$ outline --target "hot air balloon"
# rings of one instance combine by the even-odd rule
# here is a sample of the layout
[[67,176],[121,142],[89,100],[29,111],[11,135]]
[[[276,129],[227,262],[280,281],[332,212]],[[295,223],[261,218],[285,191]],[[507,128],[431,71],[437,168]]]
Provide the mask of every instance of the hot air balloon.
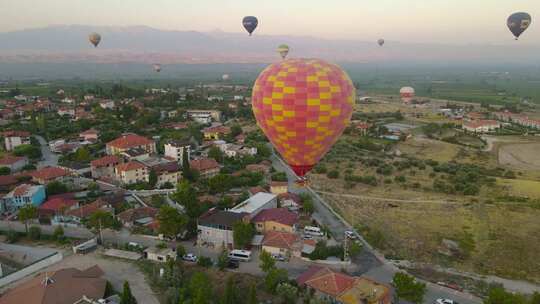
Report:
[[406,87],[402,87],[400,90],[400,95],[403,102],[408,103],[413,99],[415,95],[415,91],[414,88],[408,86]]
[[228,74],[223,74],[222,76],[222,80],[225,81],[229,80],[230,79],[230,75]]
[[385,40],[381,38],[382,39],[378,39],[377,42],[379,46],[383,46],[385,42]]
[[244,16],[242,23],[244,27],[248,32],[251,37],[253,31],[255,30],[258,25],[258,20],[256,17],[252,16],[246,16],[245,18]]
[[288,45],[284,44],[282,44],[278,46],[277,51],[284,60],[288,54],[289,50],[289,49]]
[[348,75],[339,66],[317,59],[289,59],[270,65],[261,72],[254,85],[252,96],[252,106],[255,117],[259,126],[286,162],[299,177],[303,178],[329,150],[349,123],[352,114],[355,97],[355,89]]
[[528,13],[522,12],[518,12],[509,16],[507,20],[507,25],[509,29],[513,34],[514,35],[516,40],[518,40],[518,37],[528,28],[531,23],[531,17]]
[[98,46],[101,40],[101,35],[97,33],[91,33],[88,38],[90,42],[91,43],[96,47]]
[[161,65],[162,64],[153,64],[153,68],[155,72],[160,72],[162,68]]

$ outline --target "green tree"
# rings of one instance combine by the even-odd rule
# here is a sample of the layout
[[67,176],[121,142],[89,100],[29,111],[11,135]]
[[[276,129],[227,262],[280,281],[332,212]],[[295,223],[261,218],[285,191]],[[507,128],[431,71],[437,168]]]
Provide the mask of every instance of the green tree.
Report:
[[116,229],[120,228],[120,224],[113,216],[110,212],[103,210],[97,210],[90,215],[87,222],[88,227],[96,229],[108,229],[106,228]]
[[128,281],[125,281],[123,287],[123,291],[120,297],[120,304],[136,304],[137,302],[134,296],[132,295],[129,283]]
[[19,219],[23,224],[24,222],[26,234],[28,235],[28,222],[33,219],[37,218],[37,209],[34,205],[30,204],[25,205],[19,209],[18,216]]
[[280,296],[281,299],[283,304],[295,304],[297,300],[298,294],[298,288],[288,283],[280,283],[276,288],[276,294]]
[[349,254],[351,257],[355,257],[359,255],[362,251],[362,247],[359,243],[355,242],[351,242],[349,248]]
[[423,299],[426,292],[426,284],[416,281],[415,278],[405,273],[399,272],[393,276],[392,283],[396,291],[396,294],[399,299],[403,299],[409,301],[413,303],[419,304],[423,302]]
[[238,294],[236,283],[234,280],[233,276],[231,276],[227,279],[225,288],[224,293],[221,300],[221,304],[235,304],[239,302],[240,298]]
[[247,223],[240,221],[239,221],[233,224],[233,236],[235,248],[244,248],[250,244],[255,234],[255,229],[251,223]]
[[91,156],[90,152],[85,147],[81,147],[75,152],[74,159],[76,161],[85,163],[90,161],[92,157]]
[[47,196],[48,196],[65,193],[68,192],[68,188],[67,185],[64,184],[59,181],[54,181],[47,184],[46,189]]
[[11,169],[8,167],[0,167],[0,175],[9,175],[11,173]]
[[226,247],[227,246],[222,246],[222,250],[219,256],[218,255],[217,265],[219,269],[220,270],[224,270],[227,266],[227,264],[229,260],[228,255],[228,251]]
[[182,173],[183,177],[191,181],[194,181],[194,174],[190,167],[189,157],[187,149],[183,149],[182,156]]
[[39,240],[41,237],[41,228],[37,226],[32,226],[29,228],[28,235],[32,240]]
[[111,283],[107,279],[106,283],[104,297],[106,298],[111,296],[115,294],[117,294],[116,293]]
[[160,224],[159,227],[159,233],[160,233],[168,237],[175,238],[181,233],[185,231],[188,220],[185,215],[181,214],[177,209],[168,205],[164,205],[160,207],[157,217]]
[[6,242],[9,244],[15,243],[17,242],[19,238],[19,234],[15,231],[10,229],[7,233],[6,236]]
[[241,134],[242,133],[242,129],[240,125],[236,124],[235,124],[231,126],[231,132],[230,134],[232,138],[233,138]]
[[288,180],[285,172],[277,172],[273,174],[272,175],[271,177],[272,181],[277,181],[284,182]]
[[259,256],[260,262],[259,266],[263,272],[268,273],[271,269],[275,268],[275,261],[271,254],[265,250],[262,250]]
[[223,174],[219,174],[217,175],[212,177],[208,180],[208,184],[210,192],[210,193],[214,194],[217,193],[222,194],[228,190],[232,187],[231,182],[231,177],[227,175]]
[[315,208],[314,203],[312,197],[308,194],[303,194],[305,195],[301,195],[302,203],[302,208],[305,213],[310,215],[311,214],[315,211]]
[[209,279],[207,275],[203,272],[197,272],[191,277],[188,288],[189,292],[194,299],[192,304],[203,304],[210,303],[212,298],[212,292],[211,288],[212,284]]
[[246,304],[256,304],[258,303],[257,294],[257,287],[255,283],[254,283],[250,286],[249,290]]
[[257,155],[263,158],[269,158],[271,155],[271,150],[266,143],[258,143],[254,145],[257,149]]
[[482,302],[485,304],[528,304],[524,296],[519,294],[515,294],[508,292],[501,287],[494,287],[489,290],[487,298]]
[[53,238],[58,241],[62,241],[64,238],[64,230],[62,226],[58,225],[55,229],[53,233]]
[[186,250],[184,246],[180,244],[179,243],[176,247],[176,252],[177,260],[179,260],[186,254]]
[[223,163],[224,159],[224,154],[218,147],[214,146],[212,146],[209,151],[208,153],[208,157],[211,158],[215,159],[217,162],[222,163]]
[[155,171],[154,170],[150,170],[149,175],[149,183],[152,188],[155,188],[156,185],[158,180],[158,177]]
[[288,273],[286,269],[273,268],[266,274],[265,281],[265,287],[267,291],[271,293],[275,293],[276,291],[277,286],[281,283],[286,282],[288,279]]
[[31,159],[37,159],[41,158],[42,155],[41,150],[39,147],[25,144],[26,145],[20,145],[14,148],[14,152],[13,150],[14,155],[19,156],[25,156]]
[[529,304],[540,304],[540,293],[538,292],[534,292],[534,293],[531,297],[529,301]]

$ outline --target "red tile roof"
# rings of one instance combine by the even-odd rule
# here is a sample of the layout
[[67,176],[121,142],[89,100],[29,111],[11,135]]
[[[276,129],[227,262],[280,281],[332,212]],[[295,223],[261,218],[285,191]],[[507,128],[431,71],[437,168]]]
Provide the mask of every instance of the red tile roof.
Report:
[[305,285],[331,296],[336,297],[345,291],[353,287],[355,279],[352,277],[342,273],[334,271],[326,267],[322,268],[317,266],[313,266],[297,278],[298,285]]
[[80,136],[89,135],[97,135],[99,132],[97,130],[93,129],[89,129],[85,131],[80,133]]
[[157,173],[157,174],[164,173],[169,173],[176,172],[180,171],[180,168],[177,162],[169,162],[165,163],[162,163],[152,167],[151,169]]
[[32,134],[31,133],[26,131],[22,131],[10,130],[11,131],[6,131],[1,134],[5,137],[28,137]]
[[17,184],[19,181],[15,175],[6,175],[4,176],[0,176],[0,186],[7,186]]
[[121,221],[125,223],[128,222],[132,222],[142,218],[148,217],[152,217],[152,218],[156,217],[157,213],[158,213],[158,209],[150,207],[140,207],[138,208],[134,208],[126,210],[117,215],[117,216]]
[[75,216],[81,218],[85,218],[89,216],[98,210],[110,204],[105,201],[100,199],[97,199],[97,200],[88,204],[82,206],[76,209],[74,209],[67,211],[67,215]]
[[227,134],[231,132],[231,130],[229,127],[221,126],[216,126],[214,127],[209,127],[202,130],[204,134],[205,133],[212,133]]
[[0,159],[0,165],[11,165],[19,161],[26,159],[26,157],[23,157],[13,156],[8,155]]
[[154,141],[149,139],[145,137],[134,134],[127,134],[107,143],[107,145],[121,149],[128,149],[134,147],[145,145],[150,145],[154,143]]
[[293,226],[298,220],[298,216],[294,213],[290,211],[286,208],[274,208],[268,209],[263,210],[256,215],[252,220],[254,223],[261,222],[272,221],[277,222],[284,225]]
[[194,169],[200,172],[202,172],[213,169],[219,168],[219,165],[216,160],[209,158],[211,159],[205,158],[207,159],[202,159],[194,160],[190,161],[190,168]]
[[67,170],[62,168],[56,167],[47,167],[35,171],[30,173],[30,175],[34,178],[42,180],[50,180],[65,176],[67,176],[71,173]]
[[48,210],[56,212],[59,212],[63,207],[68,208],[69,208],[79,203],[75,200],[58,197],[58,198],[49,199],[41,205],[39,206],[39,210]]
[[135,170],[145,168],[145,164],[144,166],[142,163],[135,161],[130,161],[130,162],[119,164],[116,168],[117,171],[122,172]]
[[278,194],[278,199],[281,200],[287,200],[289,199],[294,201],[295,203],[300,204],[302,203],[302,200],[300,196],[294,193],[288,192],[286,193]]
[[293,245],[297,242],[298,238],[296,234],[274,231],[270,231],[265,234],[262,245],[265,246],[286,249],[292,249]]
[[14,189],[13,195],[16,196],[21,196],[26,195],[32,186],[28,184],[22,184]]
[[250,187],[249,189],[249,193],[252,195],[254,195],[260,192],[267,192],[267,190],[266,190],[260,186],[256,186],[254,187]]
[[119,157],[115,155],[108,155],[101,158],[91,161],[91,166],[94,167],[98,168],[107,166],[108,165],[114,165],[120,163],[121,161],[120,157]]
[[270,186],[273,187],[281,187],[288,186],[288,182],[275,181],[271,181]]

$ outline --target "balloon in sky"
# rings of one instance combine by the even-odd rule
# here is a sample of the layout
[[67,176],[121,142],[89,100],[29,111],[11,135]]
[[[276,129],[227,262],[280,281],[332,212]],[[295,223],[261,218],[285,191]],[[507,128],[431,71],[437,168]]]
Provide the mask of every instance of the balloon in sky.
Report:
[[161,65],[162,64],[153,64],[153,67],[154,71],[159,72],[160,72],[162,68]]
[[97,33],[91,33],[88,38],[90,42],[91,43],[96,47],[98,46],[101,40],[101,35]]
[[415,91],[414,88],[408,86],[406,87],[402,87],[400,90],[400,94],[402,101],[408,103],[413,99],[415,95]]
[[520,35],[528,28],[531,23],[531,17],[528,13],[522,12],[518,12],[509,16],[507,20],[507,25],[509,29],[513,34],[514,35],[516,40],[517,40]]
[[284,60],[289,52],[289,48],[288,45],[284,44],[282,44],[278,46],[277,51]]
[[223,74],[222,76],[222,80],[225,81],[229,80],[230,79],[230,75],[228,74]]
[[289,59],[268,66],[258,77],[253,87],[252,102],[254,114],[259,126],[283,158],[298,176],[303,177],[325,155],[340,136],[350,121],[355,99],[355,89],[348,75],[339,66],[316,59]]
[[245,17],[244,17],[242,22],[244,27],[248,32],[250,36],[256,28],[258,24],[258,20],[256,17],[252,16],[247,16]]
[[378,39],[377,42],[379,46],[383,46],[385,42],[385,40],[381,38],[382,39]]

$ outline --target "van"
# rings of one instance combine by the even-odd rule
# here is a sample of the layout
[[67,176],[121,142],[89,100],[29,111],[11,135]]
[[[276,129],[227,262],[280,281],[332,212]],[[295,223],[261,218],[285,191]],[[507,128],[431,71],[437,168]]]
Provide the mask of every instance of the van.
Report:
[[233,260],[243,261],[246,262],[250,261],[251,257],[251,251],[243,250],[232,250],[228,255],[229,258]]
[[304,229],[304,234],[315,236],[322,236],[324,235],[319,227],[309,226],[305,226]]

